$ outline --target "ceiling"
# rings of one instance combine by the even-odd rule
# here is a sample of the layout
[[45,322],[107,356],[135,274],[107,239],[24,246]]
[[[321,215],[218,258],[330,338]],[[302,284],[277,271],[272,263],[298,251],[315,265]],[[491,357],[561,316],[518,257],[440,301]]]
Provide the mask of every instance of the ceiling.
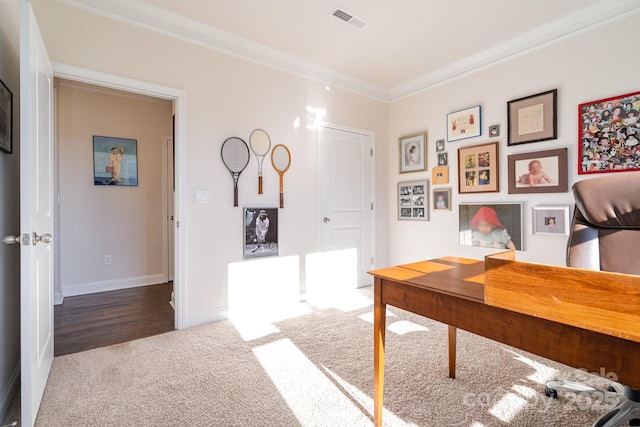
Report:
[[[404,0],[393,2],[382,0],[234,0],[57,0],[62,3],[184,39],[318,80],[385,101],[392,101],[521,53],[618,19],[640,12],[640,0],[455,0]],[[337,6],[368,23],[362,30],[332,16]]]

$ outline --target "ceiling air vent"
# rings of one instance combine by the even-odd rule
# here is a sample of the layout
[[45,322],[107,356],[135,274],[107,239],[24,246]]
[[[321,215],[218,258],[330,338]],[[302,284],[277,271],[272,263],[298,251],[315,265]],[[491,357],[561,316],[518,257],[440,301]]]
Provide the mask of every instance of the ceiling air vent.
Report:
[[361,30],[368,25],[368,22],[341,8],[337,8],[330,14],[334,17],[355,27]]

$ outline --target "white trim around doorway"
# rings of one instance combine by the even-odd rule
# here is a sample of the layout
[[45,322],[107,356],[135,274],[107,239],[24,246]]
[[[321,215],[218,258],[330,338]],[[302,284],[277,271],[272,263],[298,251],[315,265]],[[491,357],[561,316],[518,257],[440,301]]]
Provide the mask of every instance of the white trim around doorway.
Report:
[[186,191],[186,134],[186,91],[178,89],[106,73],[61,63],[53,62],[52,64],[55,77],[145,95],[174,101],[175,127],[175,177],[176,181],[175,208],[176,230],[174,244],[174,255],[175,265],[174,275],[175,305],[175,328],[180,329],[188,327],[186,307],[186,265],[185,261],[186,237],[186,224],[184,220],[186,207],[185,199]]

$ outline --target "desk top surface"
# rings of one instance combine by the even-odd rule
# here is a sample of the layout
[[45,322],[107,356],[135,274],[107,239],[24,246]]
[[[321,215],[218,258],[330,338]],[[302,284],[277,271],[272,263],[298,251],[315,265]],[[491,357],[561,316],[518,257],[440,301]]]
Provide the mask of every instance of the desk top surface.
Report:
[[436,259],[407,264],[376,270],[369,272],[375,277],[404,282],[417,287],[457,296],[462,298],[480,302],[484,302],[484,261],[454,257],[444,257]]

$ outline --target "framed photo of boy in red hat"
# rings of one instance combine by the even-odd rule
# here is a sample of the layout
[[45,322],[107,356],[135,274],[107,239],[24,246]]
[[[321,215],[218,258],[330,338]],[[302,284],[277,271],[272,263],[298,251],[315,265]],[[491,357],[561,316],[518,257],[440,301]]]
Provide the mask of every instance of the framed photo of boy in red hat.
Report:
[[459,204],[459,227],[460,245],[469,246],[474,246],[497,249],[522,250],[523,233],[522,208],[522,203],[497,203],[493,204]]

